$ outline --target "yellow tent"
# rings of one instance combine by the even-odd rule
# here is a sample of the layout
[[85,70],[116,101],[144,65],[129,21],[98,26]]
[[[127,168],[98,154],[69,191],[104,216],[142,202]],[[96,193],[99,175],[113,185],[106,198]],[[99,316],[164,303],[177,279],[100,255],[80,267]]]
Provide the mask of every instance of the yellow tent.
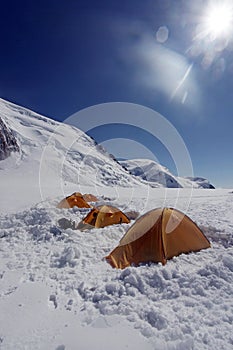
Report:
[[65,198],[59,203],[58,202],[57,208],[72,208],[75,206],[79,207],[80,208],[91,208],[91,207],[86,201],[83,197],[81,193],[77,192],[76,192],[71,195]]
[[162,262],[162,264],[166,264],[167,260],[182,253],[185,253],[197,251],[210,247],[210,243],[195,223],[187,216],[178,210],[170,208],[158,208],[148,212],[139,218],[129,229],[123,237],[118,245],[106,258],[107,260],[113,267],[122,269],[132,264],[137,265],[143,262]]
[[101,228],[109,225],[125,223],[129,223],[130,221],[126,215],[119,209],[115,207],[107,205],[102,205],[104,206],[96,206],[98,207],[92,209],[88,215],[82,220],[76,228],[81,230],[93,227],[97,228]]

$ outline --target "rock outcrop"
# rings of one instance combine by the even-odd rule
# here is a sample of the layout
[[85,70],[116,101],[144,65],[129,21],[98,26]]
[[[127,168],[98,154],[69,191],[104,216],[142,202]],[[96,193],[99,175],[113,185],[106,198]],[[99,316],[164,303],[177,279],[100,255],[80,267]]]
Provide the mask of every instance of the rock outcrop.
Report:
[[0,116],[0,160],[3,160],[10,156],[11,153],[14,152],[19,152],[20,149],[17,141],[12,131],[6,124]]

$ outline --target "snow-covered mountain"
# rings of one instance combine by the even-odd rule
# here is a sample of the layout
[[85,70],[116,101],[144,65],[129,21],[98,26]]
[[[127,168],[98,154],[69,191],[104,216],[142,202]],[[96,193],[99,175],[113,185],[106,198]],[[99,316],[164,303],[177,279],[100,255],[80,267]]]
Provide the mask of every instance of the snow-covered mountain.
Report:
[[[14,195],[18,186],[24,189],[24,196],[28,197],[28,203],[33,204],[34,200],[29,197],[36,198],[38,202],[47,198],[62,197],[74,191],[84,192],[86,187],[92,187],[95,194],[103,193],[103,188],[113,188],[117,197],[123,188],[131,188],[148,185],[152,187],[202,187],[209,188],[208,181],[201,179],[187,179],[177,178],[162,166],[154,162],[146,160],[138,160],[119,163],[91,138],[77,128],[67,124],[58,122],[4,100],[0,98],[0,171],[1,179],[0,186],[8,188],[8,195],[18,202],[20,208],[25,199]],[[2,198],[0,210],[5,209],[6,199]]]
[[197,184],[198,188],[214,189],[215,187],[209,182],[210,181],[206,179],[201,177],[188,177],[183,180],[189,180]]
[[190,177],[186,178],[178,177],[174,176],[167,168],[156,162],[152,160],[146,159],[134,159],[132,160],[125,160],[120,161],[121,165],[127,169],[128,169],[130,173],[141,178],[142,179],[148,181],[152,187],[157,187],[158,184],[164,187],[173,188],[185,188],[189,187],[198,188],[214,188],[214,186],[210,184],[208,180],[198,177]]
[[88,136],[80,130],[67,124],[60,123],[31,111],[0,99],[0,115],[5,122],[9,125],[8,134],[15,135],[14,141],[15,149],[19,154],[15,156],[16,159],[15,168],[23,168],[27,162],[37,163],[40,168],[40,172],[47,171],[54,178],[60,166],[62,180],[76,184],[77,182],[83,184],[92,182],[96,185],[113,185],[130,186],[134,183],[140,183],[138,179],[134,179],[116,162],[112,158],[102,147],[98,145]]
[[168,169],[152,160],[144,159],[131,159],[133,160],[128,160],[120,161],[121,165],[125,167],[132,174],[141,178],[146,181],[147,181],[153,185],[154,182],[155,185],[159,184],[165,187],[173,188],[182,187],[174,176],[170,173]]
[[0,98],[0,121],[1,159],[5,159],[0,162],[1,180],[1,186],[7,186],[10,192],[14,190],[15,184],[25,187],[25,195],[29,195],[27,188],[34,188],[38,193],[38,202],[41,194],[43,199],[50,195],[54,196],[52,188],[61,188],[61,192],[67,193],[66,189],[69,184],[74,185],[74,190],[78,190],[82,191],[82,186],[117,186],[124,187],[141,186],[142,182],[139,178],[133,177],[126,171],[100,146],[92,139],[80,130],[70,125],[58,122],[4,100]]

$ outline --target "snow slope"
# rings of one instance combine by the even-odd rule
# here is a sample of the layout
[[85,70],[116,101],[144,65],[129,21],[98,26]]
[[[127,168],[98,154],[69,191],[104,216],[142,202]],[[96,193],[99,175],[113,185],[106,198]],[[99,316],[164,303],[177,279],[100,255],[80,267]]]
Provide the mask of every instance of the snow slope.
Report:
[[171,188],[185,188],[189,187],[198,188],[215,188],[209,182],[209,181],[203,178],[197,177],[190,177],[186,178],[178,177],[174,176],[167,168],[156,162],[152,160],[146,159],[132,159],[128,160],[120,161],[121,165],[130,171],[130,173],[143,179],[149,182],[152,187],[156,187],[161,186]]
[[[0,114],[15,134],[21,151],[0,162],[1,195],[0,208],[0,350],[75,350],[104,349],[153,350],[230,350],[233,346],[232,326],[233,320],[233,234],[233,195],[231,190],[203,190],[187,188],[153,188],[144,185],[126,173],[104,153],[98,150],[92,140],[70,126],[59,124],[25,109],[0,100]],[[101,229],[94,229],[83,232],[59,227],[59,219],[64,218],[79,222],[90,209],[57,209],[56,205],[63,195],[82,190],[97,194],[103,203],[113,204],[124,211],[136,211],[142,214],[153,208],[164,206],[175,207],[187,213],[202,229],[211,242],[212,247],[206,250],[177,257],[171,260],[164,266],[160,264],[146,264],[121,270],[112,269],[104,258],[118,243],[125,231],[134,223],[111,226]],[[75,171],[80,173],[75,177]]]
[[[26,197],[28,205],[44,200],[58,196],[63,197],[75,191],[86,192],[86,187],[91,187],[94,194],[104,193],[106,187],[114,187],[114,196],[118,197],[123,188],[132,188],[144,185],[148,187],[148,182],[142,179],[146,178],[152,187],[190,187],[195,183],[189,179],[177,179],[161,165],[144,160],[140,160],[140,167],[144,176],[132,176],[119,165],[102,147],[98,145],[89,137],[78,129],[69,125],[57,122],[24,108],[0,99],[0,117],[3,124],[0,133],[4,142],[9,139],[9,148],[6,155],[11,155],[0,162],[0,189],[7,188],[8,192],[2,191],[2,199],[0,203],[0,212],[9,212],[17,203],[17,209],[22,209],[26,202],[24,197]],[[132,173],[138,174],[136,165],[130,161],[130,169]],[[23,196],[15,196],[19,185],[23,190]],[[205,182],[205,187],[209,185]],[[10,197],[12,201],[8,202]],[[2,135],[7,132],[7,135]]]
[[[24,199],[14,197],[16,186],[21,186],[24,190],[24,196],[27,196],[29,204],[33,204],[35,197],[39,201],[55,195],[65,196],[68,192],[67,188],[73,186],[74,190],[83,192],[85,187],[91,185],[98,194],[98,188],[102,186],[117,186],[124,187],[141,186],[141,179],[134,178],[127,172],[88,136],[78,129],[69,125],[57,122],[24,108],[0,99],[0,117],[10,128],[15,136],[21,152],[15,152],[9,157],[0,163],[1,188],[7,187],[8,191],[7,196],[15,199],[13,200],[18,202],[18,208],[22,207]],[[0,205],[0,211],[4,211],[7,201],[4,197]],[[34,198],[30,202],[30,196]],[[30,187],[30,191],[26,190]]]
[[[146,264],[121,270],[114,269],[103,259],[118,243],[123,234],[131,224],[118,225],[82,232],[59,228],[58,221],[62,216],[78,222],[87,213],[88,209],[56,209],[57,199],[35,205],[29,210],[1,216],[0,225],[0,346],[2,350],[24,349],[85,350],[93,348],[98,350],[113,349],[187,350],[232,349],[233,343],[232,329],[233,317],[232,297],[233,293],[233,220],[232,216],[233,206],[232,193],[226,190],[194,190],[187,214],[201,227],[211,242],[212,248],[187,255],[182,255],[171,260],[164,266],[160,264]],[[152,189],[147,199],[142,188],[127,206],[142,213],[164,203],[164,189]],[[188,190],[166,189],[166,206],[174,206],[175,196],[179,193],[179,208],[186,201],[190,194]],[[110,201],[123,210],[130,194],[127,189],[123,198]]]

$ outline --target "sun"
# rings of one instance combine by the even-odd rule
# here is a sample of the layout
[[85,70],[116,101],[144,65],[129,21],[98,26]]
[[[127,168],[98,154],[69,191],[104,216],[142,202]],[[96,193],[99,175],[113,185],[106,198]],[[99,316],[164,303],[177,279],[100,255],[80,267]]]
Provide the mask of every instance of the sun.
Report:
[[195,17],[196,21],[196,25],[193,34],[191,46],[185,51],[192,57],[202,57],[201,64],[204,69],[211,67],[213,63],[218,62],[220,65],[220,56],[222,60],[221,67],[225,67],[225,60],[223,56],[226,52],[225,50],[232,50],[233,38],[233,0],[206,0],[206,5],[202,8],[199,16]]
[[233,9],[232,2],[226,2],[222,1],[217,3],[217,2],[210,4],[206,12],[204,19],[204,25],[206,34],[211,36],[214,38],[218,38],[218,37],[231,35],[233,28]]

